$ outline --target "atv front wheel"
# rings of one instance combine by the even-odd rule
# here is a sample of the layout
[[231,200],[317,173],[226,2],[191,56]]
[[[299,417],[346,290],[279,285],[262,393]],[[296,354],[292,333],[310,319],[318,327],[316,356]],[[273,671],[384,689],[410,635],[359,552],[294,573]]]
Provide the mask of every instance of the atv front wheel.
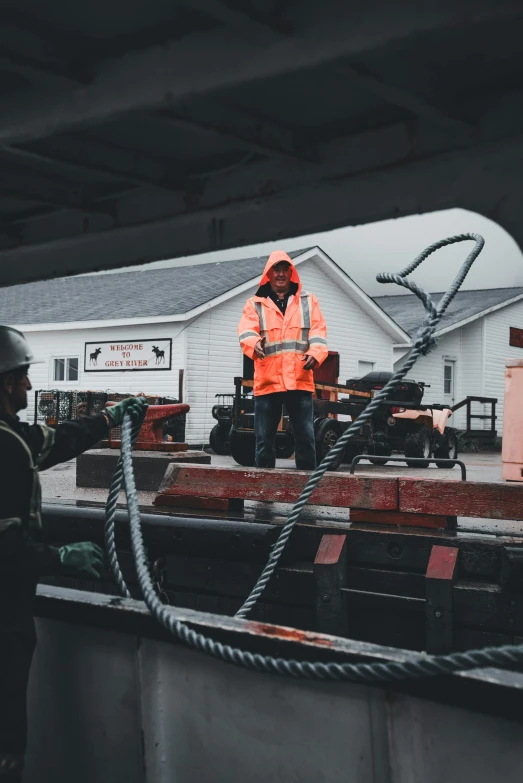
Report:
[[230,446],[227,428],[217,423],[212,429],[209,436],[209,443],[216,455],[230,455]]
[[[434,455],[435,458],[448,459],[456,460],[458,455],[457,436],[455,429],[446,427],[444,435],[444,440],[441,446],[435,450]],[[448,467],[444,463],[436,462],[437,468],[444,468]]]
[[275,450],[276,458],[281,459],[288,459],[294,454],[295,448],[293,435],[289,432],[280,432],[276,434],[275,445]]
[[[426,426],[422,426],[415,432],[411,434],[406,438],[405,447],[405,454],[407,465],[410,467],[426,468],[430,465],[429,460],[431,456],[431,434],[429,430]],[[426,462],[415,463],[410,461],[409,458],[414,458],[426,460]]]
[[[339,424],[335,419],[327,418],[322,420],[317,429],[315,434],[316,452],[318,465],[324,459],[336,443],[341,434],[341,429]],[[344,454],[344,449],[329,468],[333,472],[339,468],[343,460]]]
[[246,467],[253,467],[255,464],[255,433],[248,431],[244,432],[240,431],[233,427],[230,433],[230,446],[231,454],[235,461],[239,464]]

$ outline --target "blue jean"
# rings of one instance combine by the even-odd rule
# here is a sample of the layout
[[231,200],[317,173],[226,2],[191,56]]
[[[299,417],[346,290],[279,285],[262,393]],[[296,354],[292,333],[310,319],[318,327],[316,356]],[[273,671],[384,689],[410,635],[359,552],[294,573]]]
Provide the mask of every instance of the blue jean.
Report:
[[311,392],[296,390],[257,396],[254,399],[256,448],[255,467],[268,468],[275,468],[275,441],[277,429],[282,413],[282,405],[284,405],[291,420],[295,444],[295,459],[297,469],[312,470],[316,467],[316,455],[313,420],[313,397]]

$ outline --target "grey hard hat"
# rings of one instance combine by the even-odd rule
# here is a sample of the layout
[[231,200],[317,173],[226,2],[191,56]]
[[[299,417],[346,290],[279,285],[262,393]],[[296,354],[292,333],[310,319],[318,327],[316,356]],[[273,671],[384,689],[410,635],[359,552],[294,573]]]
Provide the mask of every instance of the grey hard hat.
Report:
[[3,373],[21,368],[28,365],[36,363],[28,343],[22,333],[11,327],[0,325],[0,373]]

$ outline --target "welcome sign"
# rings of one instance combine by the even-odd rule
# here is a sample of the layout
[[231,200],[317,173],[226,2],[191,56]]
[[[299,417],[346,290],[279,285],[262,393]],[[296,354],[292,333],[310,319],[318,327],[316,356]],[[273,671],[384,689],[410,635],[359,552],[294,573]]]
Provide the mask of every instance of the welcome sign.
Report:
[[171,370],[172,350],[172,339],[168,338],[157,339],[110,341],[105,341],[85,343],[84,358],[84,372],[90,372],[143,371]]

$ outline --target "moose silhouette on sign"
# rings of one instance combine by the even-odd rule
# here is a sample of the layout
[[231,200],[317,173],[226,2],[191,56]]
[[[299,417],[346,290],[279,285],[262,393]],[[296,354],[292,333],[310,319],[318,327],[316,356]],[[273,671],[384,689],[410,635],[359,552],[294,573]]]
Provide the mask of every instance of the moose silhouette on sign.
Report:
[[159,348],[153,345],[152,350],[154,354],[155,354],[156,358],[155,364],[164,363],[165,363],[165,351],[163,350],[159,350]]
[[90,353],[90,358],[89,363],[97,365],[97,361],[98,357],[102,350],[99,346],[94,352]]

